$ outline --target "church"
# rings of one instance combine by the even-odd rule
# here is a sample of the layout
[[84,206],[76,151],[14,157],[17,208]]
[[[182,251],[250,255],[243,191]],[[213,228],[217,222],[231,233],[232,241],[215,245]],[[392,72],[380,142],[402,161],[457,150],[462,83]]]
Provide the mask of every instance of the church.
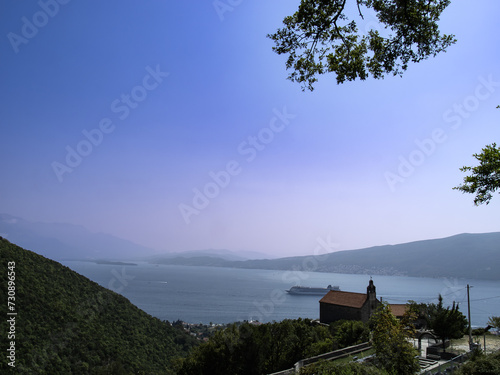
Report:
[[329,291],[319,302],[320,304],[320,322],[327,324],[340,320],[355,320],[367,322],[372,314],[381,303],[376,297],[376,288],[372,280],[370,279],[366,294],[362,293],[347,292],[334,290]]

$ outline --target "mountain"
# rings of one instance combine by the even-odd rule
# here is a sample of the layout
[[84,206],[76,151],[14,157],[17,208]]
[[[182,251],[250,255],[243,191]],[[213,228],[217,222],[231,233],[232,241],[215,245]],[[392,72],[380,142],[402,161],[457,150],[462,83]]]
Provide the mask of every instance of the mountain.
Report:
[[283,270],[294,270],[359,274],[382,275],[402,275],[422,277],[447,277],[500,280],[500,232],[479,234],[462,234],[440,239],[426,240],[394,245],[379,246],[356,250],[340,251],[319,256],[300,256],[284,258],[237,261],[229,261],[214,257],[190,259],[178,257],[171,259],[160,259],[157,263],[171,264],[202,265],[226,267]]
[[[5,333],[3,345],[6,354],[2,355],[0,361],[0,373],[34,374],[174,374],[173,367],[198,342],[183,331],[147,314],[133,305],[123,296],[104,288],[60,264],[30,251],[21,248],[0,237],[0,264],[2,265],[0,299],[8,310],[0,324],[1,332]],[[15,370],[11,367],[8,362],[15,365]]]
[[0,236],[27,249],[32,249],[39,254],[54,260],[145,260],[153,262],[158,259],[182,257],[215,257],[233,261],[240,260],[256,259],[265,257],[265,254],[249,251],[242,251],[236,252],[223,249],[216,249],[198,250],[183,252],[172,252],[159,255],[156,250],[104,233],[93,233],[81,226],[65,223],[49,223],[33,222],[7,214],[0,214]]
[[197,250],[178,252],[172,252],[164,254],[161,254],[143,258],[143,259],[153,263],[163,260],[168,259],[178,258],[180,259],[205,258],[209,257],[223,260],[234,261],[240,261],[252,259],[260,259],[268,255],[262,253],[249,251],[239,251],[237,252],[224,249],[208,249],[206,250]]
[[131,259],[140,254],[155,254],[154,250],[108,234],[98,233],[93,233],[81,226],[71,224],[30,222],[21,218],[5,214],[0,214],[0,236],[25,248],[33,249],[39,254],[52,259],[58,260],[81,259]]

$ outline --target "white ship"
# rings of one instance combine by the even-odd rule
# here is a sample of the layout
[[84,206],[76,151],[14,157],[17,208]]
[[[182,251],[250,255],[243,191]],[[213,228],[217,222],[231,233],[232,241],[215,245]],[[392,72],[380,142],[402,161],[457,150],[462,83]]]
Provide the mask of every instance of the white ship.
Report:
[[328,285],[328,287],[326,288],[311,287],[295,286],[291,287],[287,292],[290,294],[297,295],[325,295],[327,292],[331,290],[336,291],[340,291],[340,290],[339,286],[336,286]]

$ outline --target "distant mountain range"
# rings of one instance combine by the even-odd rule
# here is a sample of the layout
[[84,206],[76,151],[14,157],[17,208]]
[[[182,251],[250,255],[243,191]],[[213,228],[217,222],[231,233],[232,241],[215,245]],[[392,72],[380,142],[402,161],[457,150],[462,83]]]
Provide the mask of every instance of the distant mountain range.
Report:
[[263,269],[311,271],[339,273],[379,275],[401,275],[421,277],[450,277],[476,279],[500,280],[500,232],[479,234],[462,234],[440,239],[426,240],[394,245],[379,246],[356,250],[341,251],[318,256],[301,256],[273,259],[248,260],[244,261],[233,261],[211,256],[202,256],[188,257],[182,256],[171,258],[157,258],[153,263],[163,264]]
[[81,226],[71,224],[31,222],[15,216],[0,213],[0,236],[27,249],[31,249],[41,255],[54,260],[83,259],[128,259],[137,258],[138,254],[155,254],[155,250],[108,234],[100,233],[93,233]]
[[196,250],[180,252],[172,252],[164,254],[152,256],[145,259],[153,263],[159,259],[186,258],[204,258],[208,257],[231,261],[241,261],[245,260],[254,259],[275,258],[263,253],[250,251],[240,251],[236,252],[224,249],[208,249],[204,250]]
[[39,254],[54,260],[71,260],[76,259],[89,260],[136,261],[140,259],[157,264],[287,270],[294,270],[375,275],[402,275],[424,277],[449,277],[500,280],[500,232],[477,234],[461,234],[445,238],[419,241],[394,245],[379,246],[356,250],[340,251],[319,256],[301,256],[273,259],[267,259],[265,254],[253,252],[236,252],[214,249],[160,254],[153,249],[104,233],[93,233],[81,226],[69,224],[32,222],[6,214],[0,214],[0,236],[27,249],[33,249]]
[[[101,233],[93,233],[82,226],[65,223],[52,223],[32,222],[19,217],[6,214],[0,214],[0,236],[27,249],[31,249],[37,253],[53,260],[141,260],[153,261],[158,257],[158,251],[109,234]],[[178,257],[182,255],[186,257],[209,256],[231,261],[264,258],[265,254],[249,251],[235,252],[223,249],[211,249],[182,252],[173,252],[161,254],[162,259]]]

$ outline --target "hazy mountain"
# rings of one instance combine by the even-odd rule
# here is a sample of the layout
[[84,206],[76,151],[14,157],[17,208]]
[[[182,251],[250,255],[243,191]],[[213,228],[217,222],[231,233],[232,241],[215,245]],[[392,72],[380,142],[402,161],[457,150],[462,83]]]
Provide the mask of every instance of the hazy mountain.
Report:
[[431,277],[456,277],[500,280],[500,232],[479,234],[462,234],[440,239],[426,240],[394,245],[377,246],[363,249],[334,252],[320,257],[308,256],[301,256],[273,259],[256,259],[268,257],[264,254],[252,252],[235,252],[223,249],[214,249],[158,254],[154,250],[108,234],[93,233],[81,226],[69,224],[31,222],[6,214],[0,214],[0,236],[54,260],[74,259],[134,260],[140,256],[152,263],[200,266],[210,266],[286,270],[306,270],[322,272],[353,273],[377,275],[401,275]]
[[54,260],[73,259],[131,259],[141,254],[155,254],[154,250],[108,234],[100,233],[94,233],[81,226],[71,224],[31,222],[18,217],[0,213],[0,236],[27,249],[32,249],[39,254]]
[[224,249],[212,249],[181,252],[172,252],[160,254],[155,250],[112,235],[101,233],[93,233],[82,226],[64,223],[51,223],[33,222],[7,214],[0,214],[0,236],[27,249],[32,249],[39,254],[55,260],[85,259],[90,260],[104,259],[109,260],[132,260],[145,259],[149,261],[179,257],[191,258],[196,257],[214,257],[232,261],[239,261],[267,257],[262,253],[247,251],[236,252]]
[[462,234],[440,239],[426,240],[394,245],[387,245],[355,250],[341,251],[319,256],[302,256],[283,258],[240,261],[229,261],[214,257],[190,259],[180,257],[159,261],[159,263],[194,265],[222,266],[227,267],[284,270],[297,270],[342,273],[380,275],[403,275],[423,277],[449,277],[500,280],[500,232],[479,234]]
[[246,251],[239,251],[237,252],[224,249],[208,249],[206,250],[196,250],[180,252],[173,252],[161,254],[153,256],[147,257],[147,260],[153,263],[157,263],[167,259],[180,258],[184,258],[188,259],[195,258],[205,258],[209,257],[223,260],[236,261],[240,261],[253,259],[257,259],[270,258],[266,254],[258,252]]

